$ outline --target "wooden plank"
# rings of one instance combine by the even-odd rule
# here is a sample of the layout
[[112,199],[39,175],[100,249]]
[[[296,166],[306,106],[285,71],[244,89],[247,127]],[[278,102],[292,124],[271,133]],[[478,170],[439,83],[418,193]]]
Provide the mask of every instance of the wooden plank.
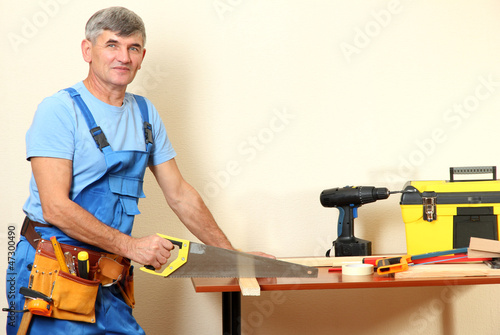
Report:
[[468,255],[469,258],[500,258],[500,253],[498,253],[483,251],[474,250],[469,248]]
[[260,296],[260,286],[256,278],[239,278],[239,284],[241,292],[243,296]]
[[333,264],[333,258],[335,257],[300,257],[296,258],[278,258],[278,260],[297,264],[306,266],[321,267],[331,267]]
[[471,237],[470,242],[469,248],[474,250],[490,252],[496,253],[500,253],[500,241],[496,240],[487,239],[474,237]]
[[395,273],[395,279],[412,278],[425,278],[448,277],[463,277],[486,276],[500,276],[500,269],[491,269],[485,264],[482,263],[478,264],[438,264],[420,265],[410,266],[408,271]]
[[372,255],[370,256],[355,256],[333,257],[309,257],[287,258],[278,258],[279,260],[289,262],[306,266],[320,267],[324,267],[341,266],[345,264],[354,263],[362,263],[364,258],[373,258],[396,257],[402,255]]

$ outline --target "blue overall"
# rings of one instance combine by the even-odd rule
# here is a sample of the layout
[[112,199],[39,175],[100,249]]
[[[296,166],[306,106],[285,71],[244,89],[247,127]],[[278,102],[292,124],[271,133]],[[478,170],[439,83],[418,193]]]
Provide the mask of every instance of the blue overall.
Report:
[[[132,230],[134,215],[139,214],[138,205],[138,198],[145,197],[142,186],[146,167],[153,143],[146,102],[139,96],[135,96],[144,123],[145,143],[145,151],[113,151],[109,145],[101,129],[97,126],[92,114],[77,91],[72,88],[67,88],[69,93],[82,113],[98,147],[103,153],[107,169],[93,182],[83,189],[74,201],[93,215],[102,222],[130,236]],[[77,322],[37,316],[33,316],[30,330],[30,334],[145,334],[132,315],[132,310],[124,301],[118,288],[113,285],[99,288],[96,304],[96,323]],[[22,286],[27,287],[32,263],[35,255],[35,251],[24,237],[20,238],[15,255],[16,259],[15,270],[17,274],[16,293]],[[99,251],[99,249],[71,238],[54,226],[50,227],[35,227],[36,231],[46,240],[55,235],[59,242]],[[7,325],[7,334],[15,334],[20,323],[22,314],[18,314],[9,327],[9,319]],[[17,294],[15,308],[19,310],[23,308],[24,298]]]

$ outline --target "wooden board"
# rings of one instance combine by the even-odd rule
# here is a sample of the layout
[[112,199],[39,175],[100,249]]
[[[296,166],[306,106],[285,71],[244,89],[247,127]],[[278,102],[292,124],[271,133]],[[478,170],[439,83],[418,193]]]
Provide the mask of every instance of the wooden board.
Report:
[[496,240],[486,239],[474,237],[471,237],[470,242],[469,248],[473,250],[480,251],[495,253],[500,253],[500,241]]
[[320,267],[324,267],[341,266],[345,264],[354,263],[362,263],[364,258],[374,258],[395,257],[399,255],[373,255],[371,256],[356,256],[334,257],[309,257],[287,258],[278,258],[278,260],[289,262],[306,266]]
[[498,253],[483,251],[474,250],[469,248],[468,253],[468,257],[471,258],[500,258],[500,253]]
[[260,286],[256,278],[239,278],[239,284],[242,296],[260,296]]
[[462,277],[485,276],[500,276],[500,269],[492,269],[483,263],[478,264],[438,264],[420,265],[410,266],[408,271],[395,273],[395,278],[399,279],[408,278],[422,278],[445,277]]
[[477,258],[481,257],[498,258],[500,257],[500,241],[480,238],[471,237],[470,241],[470,245],[468,251],[468,257],[472,258],[476,257]]
[[[306,266],[321,267],[331,267],[333,264],[333,258],[329,257],[300,257],[296,258],[278,258],[278,260],[297,264]],[[358,261],[361,262],[361,260]]]

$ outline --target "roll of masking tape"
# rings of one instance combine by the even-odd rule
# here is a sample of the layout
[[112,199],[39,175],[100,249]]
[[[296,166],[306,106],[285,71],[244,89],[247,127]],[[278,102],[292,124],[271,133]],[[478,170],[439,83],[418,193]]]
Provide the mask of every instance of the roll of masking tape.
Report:
[[369,275],[373,273],[373,265],[371,264],[353,263],[351,264],[346,264],[342,265],[342,274],[345,275]]

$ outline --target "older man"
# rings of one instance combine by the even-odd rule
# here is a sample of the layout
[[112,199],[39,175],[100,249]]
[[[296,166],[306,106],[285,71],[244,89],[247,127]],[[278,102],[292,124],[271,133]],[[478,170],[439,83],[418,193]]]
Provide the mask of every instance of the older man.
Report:
[[[54,299],[55,307],[50,317],[35,315],[31,322],[31,333],[98,334],[140,334],[144,332],[132,316],[131,307],[133,299],[126,285],[132,280],[129,260],[159,268],[168,261],[173,246],[171,242],[155,235],[139,238],[130,237],[134,216],[138,213],[138,198],[143,197],[142,184],[146,166],[151,169],[169,205],[191,232],[206,244],[232,249],[232,245],[218,226],[196,190],[184,180],[175,162],[175,154],[157,110],[149,100],[126,92],[127,85],[132,82],[144,59],[146,36],[143,22],[136,14],[122,7],[112,7],[96,12],[86,24],[86,38],[81,45],[84,60],[89,64],[89,71],[86,79],[45,99],[38,107],[32,124],[27,134],[27,159],[31,161],[33,175],[30,185],[30,195],[24,207],[26,218],[16,253],[17,291],[22,286],[43,292]],[[44,243],[53,235],[63,247],[63,253],[69,246],[78,251],[85,251],[91,254],[89,268],[92,280],[86,281],[77,274],[71,280],[79,282],[74,288],[65,288],[68,277],[51,270],[55,263],[43,257]],[[93,287],[94,279],[99,279],[103,285],[91,290],[90,299],[96,304],[82,309],[83,303],[70,303],[67,291],[80,291],[79,287]],[[106,275],[102,259],[103,251],[110,255],[105,260],[124,269],[118,276]],[[16,333],[21,318],[17,318],[15,323],[9,322],[7,328],[9,334]],[[24,309],[25,297],[18,294],[15,301],[16,310]],[[69,250],[71,256],[76,260],[75,251]]]

